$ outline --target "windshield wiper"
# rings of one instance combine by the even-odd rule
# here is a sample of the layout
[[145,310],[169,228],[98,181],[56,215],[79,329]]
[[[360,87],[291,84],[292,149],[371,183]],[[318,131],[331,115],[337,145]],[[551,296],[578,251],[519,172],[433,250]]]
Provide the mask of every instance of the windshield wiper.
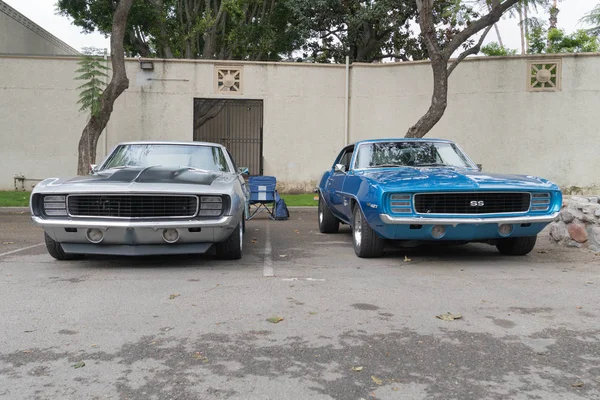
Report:
[[430,166],[437,167],[454,167],[452,166],[447,164],[441,163],[423,163],[419,164],[416,164],[413,166],[418,167]]
[[371,168],[390,167],[405,167],[405,165],[389,163],[385,164],[380,164],[368,167]]

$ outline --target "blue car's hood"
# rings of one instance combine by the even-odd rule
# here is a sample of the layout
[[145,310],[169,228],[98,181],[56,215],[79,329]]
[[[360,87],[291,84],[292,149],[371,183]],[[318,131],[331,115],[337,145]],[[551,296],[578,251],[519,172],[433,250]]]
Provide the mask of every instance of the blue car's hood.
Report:
[[539,189],[558,189],[554,184],[546,180],[532,176],[518,175],[490,174],[474,170],[454,168],[445,168],[441,167],[427,168],[400,167],[400,168],[365,170],[355,171],[356,175],[365,177],[371,184],[380,186],[385,191],[412,191],[417,190],[424,191],[433,190],[437,191],[454,190],[487,189],[499,190],[522,189],[532,190]]

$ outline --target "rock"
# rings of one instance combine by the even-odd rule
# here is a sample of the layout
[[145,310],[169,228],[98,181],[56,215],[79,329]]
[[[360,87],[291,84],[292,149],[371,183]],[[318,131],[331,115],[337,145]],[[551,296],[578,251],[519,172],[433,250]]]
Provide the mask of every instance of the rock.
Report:
[[565,223],[569,223],[573,221],[575,219],[575,215],[568,209],[564,209],[560,211],[560,216],[561,220],[565,222]]
[[600,209],[599,209],[593,214],[597,217],[600,217]]
[[596,245],[600,245],[600,227],[593,227],[591,231],[592,241],[595,242]]
[[599,203],[599,198],[597,197],[591,197],[588,199],[590,203]]
[[570,239],[568,241],[567,239],[566,243],[565,243],[567,247],[575,247],[580,248],[584,246],[582,244]]
[[582,203],[589,203],[589,200],[586,198],[575,196],[573,196],[570,198],[571,202]]
[[567,211],[576,219],[581,219],[583,215],[582,208],[583,210],[584,205],[580,203],[571,203],[569,205],[565,211]]
[[584,243],[588,240],[588,236],[584,225],[577,223],[572,223],[568,225],[567,229],[570,236],[573,240],[579,243]]
[[550,238],[556,242],[560,242],[566,239],[570,238],[568,234],[567,228],[565,224],[560,222],[556,222],[558,223],[552,223],[550,227]]

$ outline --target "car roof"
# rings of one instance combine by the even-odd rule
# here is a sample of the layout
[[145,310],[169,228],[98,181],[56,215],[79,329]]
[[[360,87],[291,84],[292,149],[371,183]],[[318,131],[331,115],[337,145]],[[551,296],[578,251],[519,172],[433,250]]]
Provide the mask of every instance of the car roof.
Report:
[[204,146],[211,146],[224,147],[223,145],[216,143],[209,142],[191,141],[159,141],[150,140],[146,141],[133,141],[121,142],[117,145],[130,145],[149,144],[172,145],[183,145]]
[[358,141],[349,145],[356,145],[364,143],[390,142],[424,142],[447,143],[454,143],[453,141],[445,139],[431,138],[381,138],[379,139],[367,139]]

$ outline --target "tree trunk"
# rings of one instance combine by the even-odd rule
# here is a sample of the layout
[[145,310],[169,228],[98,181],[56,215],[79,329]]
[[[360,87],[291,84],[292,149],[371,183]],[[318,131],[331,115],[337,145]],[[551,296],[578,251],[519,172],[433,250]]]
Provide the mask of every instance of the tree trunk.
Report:
[[503,48],[505,48],[504,47],[500,32],[498,27],[497,24],[494,24],[494,28],[496,33],[499,45]]
[[523,9],[523,13],[524,21],[523,25],[524,25],[525,48],[525,53],[528,53],[529,49],[529,44],[528,31],[529,31],[528,27],[529,23],[527,5],[525,5]]
[[523,16],[521,6],[517,6],[517,11],[519,18],[520,37],[521,39],[521,54],[525,54],[525,37],[524,33]]
[[447,60],[438,55],[431,58],[431,64],[433,71],[434,88],[430,106],[427,112],[420,118],[416,124],[410,127],[405,137],[410,138],[423,138],[437,123],[442,117],[447,106],[448,77],[447,72]]
[[[433,19],[433,6],[434,0],[416,0],[420,18],[419,24],[421,29],[421,35],[426,45],[429,55],[433,72],[433,93],[431,103],[427,112],[420,118],[416,124],[410,127],[405,137],[410,138],[422,138],[431,130],[442,117],[447,106],[448,78],[457,65],[469,55],[477,54],[487,34],[505,11],[519,0],[506,0],[501,3],[497,1],[492,2],[492,7],[489,13],[474,21],[464,29],[456,34],[442,49],[437,36],[437,31]],[[474,35],[483,30],[484,31],[479,40],[475,45],[461,52],[459,56],[448,65],[451,57],[455,51]]]
[[89,166],[95,163],[96,157],[96,150],[99,137],[109,121],[114,106],[114,102],[123,91],[127,89],[129,85],[129,81],[126,74],[124,55],[124,38],[126,31],[126,24],[129,12],[134,0],[121,0],[118,4],[114,14],[113,19],[111,38],[111,50],[112,78],[99,99],[100,104],[97,116],[92,116],[83,130],[79,143],[78,150],[78,164],[77,171],[78,175],[87,175],[89,172]]

